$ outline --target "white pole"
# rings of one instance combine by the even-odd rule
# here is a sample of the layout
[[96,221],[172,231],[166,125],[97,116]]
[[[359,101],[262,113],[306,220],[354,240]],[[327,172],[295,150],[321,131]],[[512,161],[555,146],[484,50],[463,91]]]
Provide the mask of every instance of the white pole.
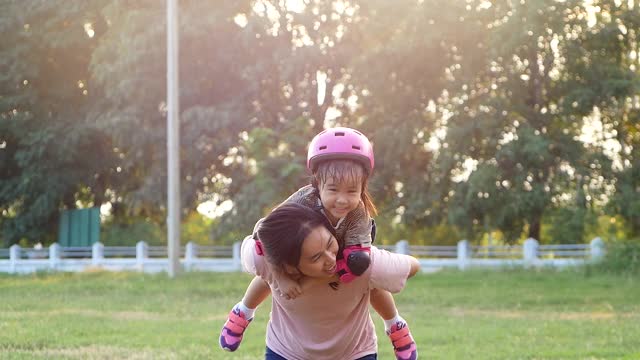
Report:
[[168,161],[167,165],[168,179],[168,187],[167,191],[168,205],[167,230],[169,265],[169,277],[173,278],[179,272],[180,240],[180,192],[179,141],[179,134],[178,63],[178,11],[177,0],[167,0],[167,116],[167,143]]

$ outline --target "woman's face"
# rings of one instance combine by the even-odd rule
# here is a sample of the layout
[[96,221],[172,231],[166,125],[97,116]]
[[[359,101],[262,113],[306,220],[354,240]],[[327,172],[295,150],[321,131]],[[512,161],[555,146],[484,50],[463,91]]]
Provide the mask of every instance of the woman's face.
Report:
[[338,250],[338,244],[335,238],[327,228],[323,226],[319,226],[314,229],[305,239],[302,246],[300,260],[297,268],[306,276],[317,278],[330,278],[335,275],[336,265],[336,257]]

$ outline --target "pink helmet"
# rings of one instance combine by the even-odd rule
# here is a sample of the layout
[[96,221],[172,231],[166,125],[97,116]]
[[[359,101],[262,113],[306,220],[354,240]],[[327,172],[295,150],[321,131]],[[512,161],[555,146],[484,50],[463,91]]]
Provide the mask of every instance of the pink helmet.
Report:
[[360,162],[370,174],[374,167],[374,157],[372,145],[366,136],[354,129],[343,127],[337,127],[324,130],[313,138],[309,146],[307,160],[307,167],[313,172],[320,161],[334,159],[350,159]]

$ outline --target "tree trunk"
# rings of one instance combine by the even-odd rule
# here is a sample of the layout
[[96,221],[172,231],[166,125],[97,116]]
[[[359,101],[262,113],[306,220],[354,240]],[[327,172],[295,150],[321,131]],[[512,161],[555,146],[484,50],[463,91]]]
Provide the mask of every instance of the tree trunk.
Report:
[[73,191],[70,191],[66,192],[62,199],[63,203],[68,210],[76,209],[77,208],[75,200],[75,194]]
[[537,240],[539,242],[541,241],[540,234],[541,220],[541,216],[539,215],[534,215],[532,219],[530,220],[529,227],[528,238],[532,238]]
[[631,222],[630,220],[631,226],[631,237],[636,237],[640,236],[640,216],[633,216],[635,217],[631,217]]
[[94,206],[96,207],[100,207],[105,201],[105,183],[103,175],[99,175],[94,184],[93,192],[94,202]]

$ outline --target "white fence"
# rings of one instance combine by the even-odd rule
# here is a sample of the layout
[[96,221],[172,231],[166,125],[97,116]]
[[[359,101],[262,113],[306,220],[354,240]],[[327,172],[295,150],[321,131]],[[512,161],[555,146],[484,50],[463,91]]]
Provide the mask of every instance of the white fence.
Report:
[[[592,261],[596,261],[604,256],[604,243],[600,238],[596,238],[589,244],[555,245],[539,245],[535,239],[527,239],[523,245],[507,246],[471,246],[468,241],[462,240],[455,246],[411,246],[404,240],[394,245],[381,245],[380,248],[399,253],[412,255],[418,258],[424,272],[447,267],[454,267],[462,270],[472,267],[561,267],[581,265]],[[62,247],[55,243],[47,249],[23,248],[15,244],[9,249],[0,249],[0,272],[11,273],[31,273],[39,271],[83,271],[91,269],[100,269],[112,271],[129,271],[164,272],[168,271],[167,247],[161,246],[150,246],[144,242],[140,242],[134,247],[106,247],[99,242],[90,247]],[[213,271],[218,272],[241,271],[240,254],[240,242],[230,246],[205,246],[189,243],[181,249],[181,263],[185,271]]]

